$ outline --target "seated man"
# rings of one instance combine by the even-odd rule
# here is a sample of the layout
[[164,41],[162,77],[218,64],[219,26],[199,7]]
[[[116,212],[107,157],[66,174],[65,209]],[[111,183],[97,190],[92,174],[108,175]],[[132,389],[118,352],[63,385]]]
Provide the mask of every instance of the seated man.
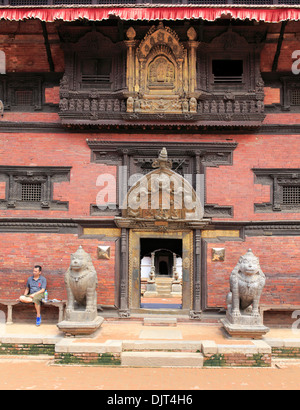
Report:
[[27,283],[24,295],[19,298],[20,301],[26,303],[34,303],[37,315],[36,321],[36,325],[40,327],[41,321],[41,307],[40,309],[41,302],[44,297],[44,293],[46,289],[47,283],[46,278],[41,275],[42,267],[38,265],[36,265],[33,270],[33,276],[29,277]]

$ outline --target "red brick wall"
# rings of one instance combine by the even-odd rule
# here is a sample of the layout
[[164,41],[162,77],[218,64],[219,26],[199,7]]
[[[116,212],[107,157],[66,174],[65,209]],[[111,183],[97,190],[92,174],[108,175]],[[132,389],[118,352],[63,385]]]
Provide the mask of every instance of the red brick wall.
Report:
[[287,220],[300,219],[300,213],[272,213],[254,213],[254,203],[268,202],[270,199],[270,187],[258,184],[254,184],[254,174],[251,168],[299,168],[300,158],[300,135],[254,135],[248,135],[233,137],[233,140],[238,141],[238,146],[233,154],[233,166],[229,166],[216,168],[207,168],[207,202],[222,205],[234,205],[234,220]]
[[[43,217],[47,218],[70,217],[86,217],[90,216],[90,204],[96,204],[96,197],[101,188],[96,185],[98,175],[105,173],[115,175],[116,171],[116,167],[91,163],[91,151],[87,145],[86,141],[87,135],[67,134],[37,134],[39,133],[27,134],[0,134],[0,163],[3,165],[36,166],[72,166],[70,182],[54,183],[53,200],[69,201],[69,211],[60,211],[30,210],[26,211],[14,210],[4,210],[0,211],[0,217]],[[113,192],[111,196],[115,201],[115,190],[112,186]],[[5,190],[2,188],[0,192],[3,196]]]
[[[31,20],[24,22],[1,22],[1,28],[0,39],[1,43],[0,50],[4,51],[6,55],[6,72],[17,72],[21,73],[40,72],[49,72],[49,65],[41,23],[39,20]],[[64,72],[64,55],[59,43],[59,39],[55,25],[47,23],[47,27],[48,35],[55,72]]]
[[264,90],[265,95],[264,102],[265,105],[280,104],[280,88],[265,87]]
[[[300,28],[300,22],[288,22],[285,28],[284,36],[283,41],[281,47],[279,59],[278,61],[277,72],[291,72],[292,62],[293,64],[292,54],[295,50],[299,50],[299,40],[297,36],[299,32]],[[272,71],[272,66],[277,48],[281,27],[281,23],[276,24],[268,24],[267,42],[264,47],[261,53],[261,62],[260,66],[263,73]]]
[[[70,264],[70,255],[77,250],[80,245],[91,255],[93,263],[98,275],[98,303],[105,305],[114,305],[115,279],[115,242],[110,242],[100,241],[96,239],[83,239],[71,234],[33,233],[1,233],[0,278],[0,298],[16,298],[23,294],[26,286],[27,279],[32,273],[33,266],[37,264],[42,265],[44,275],[47,279],[47,285],[50,299],[66,299],[66,294],[64,280],[64,275]],[[110,260],[97,260],[97,249],[98,245],[107,245],[111,247],[111,256]]]
[[[266,276],[266,283],[260,303],[269,304],[299,304],[300,286],[300,237],[288,237],[248,237],[245,242],[207,243],[207,274],[208,296],[208,307],[226,307],[226,297],[230,287],[229,280],[231,272],[236,265],[240,256],[244,255],[250,247],[254,254],[259,257],[262,270]],[[211,256],[212,248],[217,248],[224,247],[226,253],[224,262],[211,262]]]
[[[49,133],[43,134],[35,133],[11,134],[0,134],[0,161],[1,165],[46,166],[72,166],[70,182],[54,183],[54,198],[63,201],[69,201],[69,211],[30,210],[26,211],[14,210],[0,210],[0,217],[90,217],[90,204],[95,204],[97,195],[102,188],[96,185],[97,177],[104,173],[116,175],[116,167],[99,164],[91,163],[91,151],[86,142],[87,138],[95,138],[95,134],[55,134]],[[234,221],[255,220],[285,220],[300,219],[300,213],[281,212],[259,213],[254,213],[254,204],[268,201],[270,197],[270,187],[254,183],[254,174],[251,168],[299,168],[300,158],[300,135],[266,135],[253,134],[249,135],[235,135],[231,137],[233,141],[237,141],[238,145],[233,154],[233,166],[208,167],[206,173],[207,183],[207,203],[222,205],[230,205],[234,207]],[[137,135],[131,134],[129,139],[134,140],[161,141],[161,146],[166,141],[208,141],[207,137],[199,135]],[[129,135],[120,135],[97,134],[97,138],[105,140],[127,140]],[[226,140],[226,136],[214,135],[209,137],[210,141]],[[110,190],[111,198],[115,199],[114,186]],[[4,191],[2,183],[0,193],[3,199]]]

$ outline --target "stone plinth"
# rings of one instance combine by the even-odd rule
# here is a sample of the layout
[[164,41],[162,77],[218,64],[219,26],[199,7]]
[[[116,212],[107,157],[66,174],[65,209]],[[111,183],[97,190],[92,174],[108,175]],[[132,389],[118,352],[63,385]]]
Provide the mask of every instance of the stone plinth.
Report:
[[90,321],[81,322],[75,321],[65,320],[59,323],[58,323],[57,327],[68,336],[84,336],[93,334],[94,332],[100,328],[105,318],[101,317],[96,317],[94,320]]
[[[227,315],[226,319],[220,319],[223,326],[229,335],[236,338],[260,339],[267,333],[268,333],[270,329],[262,324],[261,320],[254,318],[250,316],[242,315],[241,316],[240,320],[234,320],[234,323],[227,317],[232,315]],[[234,318],[237,319],[239,318]]]
[[147,283],[146,292],[144,293],[144,297],[149,297],[147,298],[156,297],[158,296],[157,287],[155,281],[148,281]]

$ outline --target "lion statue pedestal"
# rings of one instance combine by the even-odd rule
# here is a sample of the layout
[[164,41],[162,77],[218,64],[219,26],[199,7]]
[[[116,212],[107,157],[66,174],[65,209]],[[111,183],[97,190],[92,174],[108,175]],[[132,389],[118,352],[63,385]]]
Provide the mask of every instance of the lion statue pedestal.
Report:
[[98,282],[97,279],[97,274],[92,262],[90,255],[83,250],[81,246],[75,253],[71,255],[71,264],[65,275],[65,281],[68,299],[67,303],[65,319],[57,325],[60,330],[70,336],[90,335],[100,328],[104,320],[103,318],[98,316],[97,311],[97,295],[96,291]]
[[226,318],[221,320],[224,327],[229,334],[234,337],[239,337],[257,339],[261,338],[270,330],[262,324],[261,316],[259,312],[259,303],[262,292],[265,285],[265,276],[262,271],[259,264],[259,260],[252,252],[250,248],[247,253],[239,259],[239,262],[232,272],[230,278],[230,291],[227,297],[227,311]]

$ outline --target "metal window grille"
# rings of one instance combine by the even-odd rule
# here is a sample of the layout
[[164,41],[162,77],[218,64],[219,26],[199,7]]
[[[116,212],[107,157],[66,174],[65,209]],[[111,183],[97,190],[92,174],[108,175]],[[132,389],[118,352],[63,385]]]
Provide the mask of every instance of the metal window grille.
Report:
[[16,105],[21,106],[32,106],[33,104],[33,91],[31,90],[16,90],[15,93],[15,101]]
[[300,89],[293,89],[295,90],[291,90],[291,105],[294,106],[300,106]]
[[48,0],[10,0],[9,3],[10,5],[15,6],[19,6],[36,5],[46,5],[48,4]]
[[[92,4],[92,1],[90,0],[54,0],[53,3],[55,5],[61,5],[66,4],[68,5],[77,4],[75,5],[80,4],[78,5]],[[104,3],[106,3],[105,1],[103,2],[101,0],[101,4]]]
[[239,5],[266,5],[273,4],[273,0],[232,0],[232,4]]
[[41,201],[42,191],[42,185],[39,183],[22,183],[22,201],[27,201],[34,202]]
[[284,186],[283,189],[283,204],[286,205],[300,205],[300,186]]
[[285,5],[299,5],[298,1],[294,0],[278,0],[278,4]]

